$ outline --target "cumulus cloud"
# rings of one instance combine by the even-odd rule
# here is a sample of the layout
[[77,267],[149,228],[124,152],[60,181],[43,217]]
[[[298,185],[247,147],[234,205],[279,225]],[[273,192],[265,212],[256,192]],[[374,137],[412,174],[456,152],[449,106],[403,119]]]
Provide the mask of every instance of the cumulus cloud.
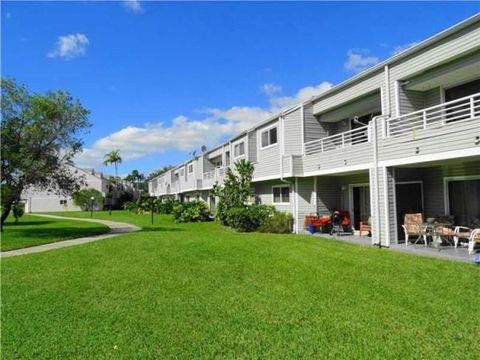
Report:
[[50,52],[46,55],[51,58],[55,58],[59,57],[68,60],[72,59],[76,57],[84,55],[86,52],[86,48],[89,43],[87,36],[83,34],[72,34],[68,35],[60,36],[59,35],[55,48]]
[[122,1],[123,6],[128,10],[134,13],[140,13],[144,11],[139,0],[126,0]]
[[328,90],[333,86],[331,83],[325,81],[315,86],[309,86],[299,89],[297,93],[292,96],[273,96],[269,98],[270,103],[272,111],[279,111],[284,108],[292,106],[296,104],[310,99]]
[[402,45],[398,45],[394,47],[392,52],[391,54],[392,56],[402,52],[418,44],[417,40],[416,42],[412,42],[407,44]]
[[376,64],[380,61],[378,57],[371,55],[370,54],[369,50],[365,49],[352,49],[347,52],[347,59],[344,64],[344,68],[349,71],[357,73]]
[[101,165],[104,154],[114,149],[121,149],[122,158],[126,161],[137,159],[149,155],[172,150],[187,152],[197,149],[204,145],[211,147],[218,144],[226,138],[242,131],[249,129],[257,123],[273,115],[283,108],[308,99],[329,89],[332,85],[326,81],[316,86],[309,86],[301,89],[292,96],[269,96],[269,107],[234,106],[226,109],[214,108],[208,108],[197,111],[200,119],[194,119],[181,115],[174,118],[169,125],[161,121],[144,124],[143,126],[129,126],[124,128],[96,141],[91,147],[85,149],[76,159],[77,165],[85,167],[95,167]]
[[263,84],[260,88],[261,92],[262,92],[268,96],[272,96],[281,92],[282,92],[282,86],[272,83],[265,83],[267,84]]

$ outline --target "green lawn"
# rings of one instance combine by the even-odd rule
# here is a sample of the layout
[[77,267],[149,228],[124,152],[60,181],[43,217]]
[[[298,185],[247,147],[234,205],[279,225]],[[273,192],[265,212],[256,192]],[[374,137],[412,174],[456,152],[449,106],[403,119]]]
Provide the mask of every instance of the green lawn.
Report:
[[96,213],[98,217],[126,221],[147,227],[145,231],[127,234],[99,242],[42,253],[2,260],[2,359],[130,358],[143,359],[183,358],[337,358],[390,359],[417,358],[456,359],[477,358],[480,338],[478,308],[480,269],[468,264],[413,256],[382,249],[361,247],[307,236],[235,233],[214,223],[190,224],[174,224],[167,216],[157,216],[153,228],[148,215],[135,215],[119,212],[111,215]]
[[13,216],[9,217],[4,225],[4,231],[1,236],[0,249],[4,251],[28,247],[75,238],[100,234],[108,232],[109,228],[102,224],[90,223],[82,221],[62,220],[32,216],[25,214],[16,225]]

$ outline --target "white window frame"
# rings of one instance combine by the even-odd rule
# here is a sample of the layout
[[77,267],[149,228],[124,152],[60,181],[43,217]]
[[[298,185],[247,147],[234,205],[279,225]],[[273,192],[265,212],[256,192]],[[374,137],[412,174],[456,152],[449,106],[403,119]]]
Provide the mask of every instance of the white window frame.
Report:
[[[232,144],[233,146],[233,158],[236,159],[240,158],[241,157],[245,156],[245,141],[243,140],[237,142]],[[240,150],[240,145],[243,144],[243,153],[238,155],[235,154],[235,150],[238,145],[239,152]]]
[[460,176],[444,177],[444,198],[445,214],[446,216],[450,215],[450,211],[449,192],[449,182],[460,181],[476,180],[480,180],[480,175],[472,175],[468,176]]
[[188,174],[189,174],[193,173],[194,169],[194,167],[193,163],[190,163],[190,165],[189,163],[187,167],[188,171],[187,169]]
[[[291,203],[291,199],[292,195],[291,190],[291,185],[289,184],[280,184],[278,185],[272,185],[272,204],[277,205],[290,205]],[[288,187],[289,191],[289,201],[287,202],[283,202],[283,199],[282,192],[280,189],[280,196],[282,201],[280,202],[275,202],[274,189],[277,188],[285,188],[283,187]]]
[[[260,134],[259,139],[260,149],[262,150],[273,147],[278,145],[279,141],[279,137],[278,124],[275,124],[260,130]],[[276,128],[277,134],[277,139],[276,143],[271,144],[264,146],[263,147],[262,141],[262,137],[263,133],[268,132],[269,134],[269,142],[270,140],[270,131],[274,128]]]

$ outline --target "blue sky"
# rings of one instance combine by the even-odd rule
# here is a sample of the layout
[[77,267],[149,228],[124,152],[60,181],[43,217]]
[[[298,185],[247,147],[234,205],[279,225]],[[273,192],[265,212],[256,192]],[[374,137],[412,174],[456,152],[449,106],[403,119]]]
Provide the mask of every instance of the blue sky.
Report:
[[80,166],[92,166],[105,171],[101,164],[103,154],[112,149],[119,148],[124,159],[119,172],[125,174],[136,168],[146,173],[167,164],[175,164],[188,158],[188,153],[204,144],[210,147],[288,105],[316,94],[387,57],[410,44],[420,41],[480,11],[480,4],[472,2],[413,3],[369,2],[247,2],[113,2],[2,2],[2,76],[13,77],[36,92],[57,89],[67,90],[91,111],[92,129],[85,136],[85,153],[77,159]]

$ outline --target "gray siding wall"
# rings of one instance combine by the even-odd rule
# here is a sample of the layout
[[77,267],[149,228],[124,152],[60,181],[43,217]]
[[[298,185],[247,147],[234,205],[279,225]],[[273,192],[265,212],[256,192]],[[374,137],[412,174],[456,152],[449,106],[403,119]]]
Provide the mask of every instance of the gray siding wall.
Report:
[[478,148],[480,154],[480,146],[475,144],[476,138],[479,134],[480,118],[460,123],[454,123],[448,124],[442,127],[417,130],[407,135],[389,138],[379,140],[379,161],[384,161],[396,159],[404,159],[411,158],[411,163],[418,162],[415,157],[426,155],[432,155],[448,151],[468,149],[474,147]]
[[303,150],[302,137],[302,108],[295,109],[296,110],[285,115],[283,120],[284,128],[283,135],[284,133],[284,155],[297,155],[302,154]]
[[344,104],[332,110],[325,113],[320,114],[319,117],[320,121],[325,122],[334,122],[355,116],[363,115],[370,112],[374,112],[381,111],[381,96],[380,91],[375,91],[374,93],[367,95]]
[[295,220],[297,228],[297,231],[301,233],[304,232],[304,220],[306,215],[313,214],[316,212],[315,204],[314,191],[314,181],[313,176],[309,178],[297,178],[297,182],[298,186],[296,190],[297,193],[295,199],[298,212],[298,216]]
[[357,81],[346,88],[337,91],[315,101],[314,106],[313,113],[318,114],[337,107],[343,104],[356,99],[361,96],[366,95],[374,91],[378,91],[384,84],[384,72],[382,68],[376,72],[368,76],[367,78]]
[[313,105],[309,104],[304,106],[304,141],[307,142],[325,137],[329,135],[329,124],[323,123],[319,121],[317,117],[313,115]]
[[[256,197],[256,201],[261,204],[268,205],[273,205],[277,210],[292,213],[293,215],[293,197],[294,195],[293,190],[294,186],[290,183],[287,183],[279,181],[264,181],[262,182],[254,183],[254,189]],[[290,185],[290,204],[286,205],[273,204],[273,193],[272,186],[277,185]]]
[[457,57],[466,55],[480,48],[480,28],[478,22],[458,32],[447,37],[439,42],[419,51],[400,61],[390,66],[390,96],[390,106],[392,114],[396,114],[396,107],[395,84],[396,80],[404,80],[418,75],[426,70],[445,63]]
[[252,131],[248,133],[248,153],[249,159],[252,163],[256,163],[258,159],[257,158],[257,135],[256,131]]
[[[254,178],[264,177],[269,176],[278,176],[280,173],[280,142],[279,123],[277,119],[257,129],[256,135],[257,139],[258,153],[257,163],[255,166],[254,174]],[[277,131],[277,144],[263,149],[261,147],[261,133],[273,125],[276,125],[278,130]]]

